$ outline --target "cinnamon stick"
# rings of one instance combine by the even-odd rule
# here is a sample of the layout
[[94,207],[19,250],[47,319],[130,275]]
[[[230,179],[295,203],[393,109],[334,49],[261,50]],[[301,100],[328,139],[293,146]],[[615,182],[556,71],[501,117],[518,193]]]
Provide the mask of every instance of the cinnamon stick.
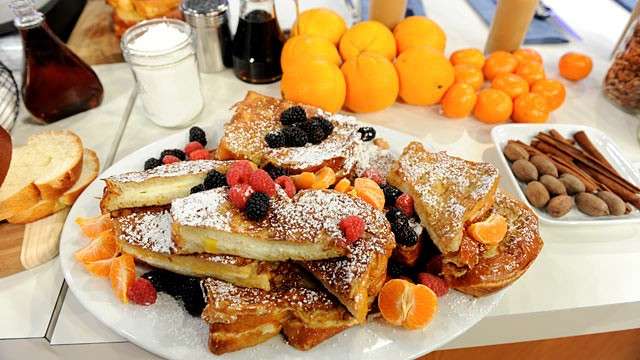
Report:
[[539,141],[534,145],[536,149],[537,149],[546,154],[551,154],[563,159],[567,161],[571,161],[572,157],[559,150],[553,146],[550,145],[544,142]]
[[613,167],[606,159],[603,155],[595,146],[591,141],[588,136],[584,131],[580,131],[572,135],[576,141],[585,152],[597,159],[604,165],[617,175],[619,175]]
[[592,169],[588,168],[585,166],[582,168],[586,171],[598,181],[608,188],[613,192],[619,196],[624,200],[630,203],[637,208],[640,209],[640,194],[637,193],[628,189],[617,182],[602,174]]
[[550,155],[551,160],[558,169],[559,173],[568,173],[575,176],[583,182],[585,186],[585,191],[591,193],[599,189],[599,184],[590,176],[575,166],[575,164],[566,161],[554,155]]
[[554,138],[560,141],[562,141],[570,145],[572,145],[574,144],[573,140],[565,138],[565,137],[556,130],[555,129],[551,129],[550,131],[549,129],[549,134]]

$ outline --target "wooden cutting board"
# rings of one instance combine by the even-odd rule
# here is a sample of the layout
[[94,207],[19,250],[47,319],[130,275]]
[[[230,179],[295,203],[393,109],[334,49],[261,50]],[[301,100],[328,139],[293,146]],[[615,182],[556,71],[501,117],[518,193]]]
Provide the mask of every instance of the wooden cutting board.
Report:
[[42,264],[52,259],[57,256],[61,231],[69,211],[69,207],[63,210],[35,222],[24,225],[20,225],[5,223],[0,224],[0,278],[29,269]]
[[112,17],[112,8],[106,4],[104,0],[88,0],[87,3],[74,28],[67,43],[70,48],[87,63],[91,65],[114,63],[123,62],[119,41],[113,30]]

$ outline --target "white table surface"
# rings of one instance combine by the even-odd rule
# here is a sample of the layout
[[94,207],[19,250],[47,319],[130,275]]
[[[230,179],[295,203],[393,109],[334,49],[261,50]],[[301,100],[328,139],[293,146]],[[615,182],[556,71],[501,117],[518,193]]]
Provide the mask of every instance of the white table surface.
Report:
[[[541,228],[545,246],[532,268],[508,290],[503,300],[491,315],[449,344],[447,348],[503,343],[635,328],[640,327],[640,288],[636,285],[640,275],[640,226],[613,228]],[[535,46],[544,57],[548,77],[557,77],[556,61],[565,51],[576,50],[591,54],[595,68],[588,79],[575,84],[567,82],[567,102],[549,118],[551,123],[570,123],[594,126],[608,133],[632,162],[640,162],[640,148],[637,141],[638,119],[618,110],[602,97],[600,84],[609,63],[609,54],[630,14],[611,0],[547,0],[548,4],[579,33],[584,41],[561,45]],[[124,340],[103,326],[68,293],[64,300],[50,340],[55,346],[36,340],[0,340],[0,354],[30,354],[38,350],[43,358],[76,358],[90,350],[96,359],[117,357],[152,358],[150,354],[128,343],[113,343]],[[499,165],[489,135],[491,127],[473,120],[449,121],[437,114],[438,109],[397,104],[382,112],[357,116],[362,120],[407,132],[437,148],[474,160],[483,160]],[[59,290],[60,272],[56,261],[31,271],[0,280],[0,321],[11,326],[0,327],[0,338],[43,337]],[[133,82],[125,64],[95,67],[105,86],[106,100],[100,108],[49,127],[70,127],[91,141],[104,160]],[[488,28],[463,0],[426,0],[428,15],[441,24],[448,35],[447,53],[462,47],[482,48]],[[234,79],[229,70],[220,74],[203,76],[203,84],[208,106],[198,122],[202,124],[229,113],[228,108],[250,88],[271,95],[279,95],[279,85],[250,86]],[[174,130],[158,128],[145,119],[137,102],[115,156],[117,160],[143,145],[172,133]],[[35,293],[34,288],[47,279],[59,279],[52,283],[48,292],[38,288],[38,295],[46,304],[34,301],[26,304],[22,299]],[[43,128],[18,122],[13,134],[19,140]],[[101,345],[78,345],[87,343],[106,343]],[[26,313],[32,315],[25,321]]]

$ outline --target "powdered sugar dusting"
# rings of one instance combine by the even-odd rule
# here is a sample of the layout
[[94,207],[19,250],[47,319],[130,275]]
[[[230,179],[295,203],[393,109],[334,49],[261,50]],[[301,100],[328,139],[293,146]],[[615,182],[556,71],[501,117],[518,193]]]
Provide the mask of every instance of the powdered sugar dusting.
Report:
[[131,172],[112,176],[106,179],[107,181],[118,182],[142,182],[149,179],[159,177],[172,177],[205,173],[213,170],[224,171],[230,163],[229,161],[205,160],[195,160],[191,161],[183,161],[160,166],[149,170],[143,171]]
[[172,201],[171,214],[173,221],[178,224],[186,226],[196,226],[207,227],[222,231],[231,231],[231,221],[232,219],[231,206],[227,198],[228,187],[223,187],[194,194],[184,198],[179,198]]

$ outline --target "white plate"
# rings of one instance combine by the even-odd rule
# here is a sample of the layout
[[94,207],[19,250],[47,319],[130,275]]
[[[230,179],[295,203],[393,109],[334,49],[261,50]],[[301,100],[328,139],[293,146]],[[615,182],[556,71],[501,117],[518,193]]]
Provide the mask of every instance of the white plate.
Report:
[[[93,216],[99,213],[99,200],[104,184],[98,179],[87,188],[72,207],[61,235],[60,250],[61,265],[69,288],[84,307],[103,323],[122,336],[149,351],[161,356],[174,359],[195,359],[216,358],[207,349],[208,329],[204,322],[187,314],[176,301],[164,294],[159,294],[157,303],[147,307],[121,303],[113,296],[108,280],[92,277],[73,259],[73,253],[85,245],[88,240],[83,237],[74,221],[79,216]],[[310,351],[301,352],[289,346],[278,336],[258,346],[221,356],[226,359],[260,358],[296,359],[301,358],[366,359],[407,359],[416,357],[434,350],[461,334],[489,313],[501,298],[504,292],[477,299],[451,290],[447,295],[439,300],[439,310],[433,322],[425,329],[418,331],[409,331],[386,325],[382,319],[375,319],[364,325],[351,328],[329,339]],[[129,171],[137,171],[143,168],[144,161],[168,148],[183,147],[188,138],[187,131],[182,131],[142,148],[119,161],[101,174],[100,178]],[[414,140],[410,136],[376,126],[379,135],[388,140],[394,152],[399,153],[408,142]],[[220,130],[204,129],[217,142]]]
[[[554,129],[567,138],[573,138],[573,133],[583,130],[602,154],[623,177],[635,185],[640,184],[640,176],[632,165],[624,156],[613,140],[600,130],[587,126],[560,124],[537,124],[533,125],[523,124],[510,124],[493,127],[491,135],[498,152],[500,160],[507,171],[502,172],[510,179],[522,201],[529,204],[524,192],[526,184],[517,180],[512,172],[508,159],[504,156],[503,151],[509,140],[520,140],[528,145],[539,132]],[[630,213],[622,216],[613,216],[593,217],[585,214],[573,207],[571,211],[561,218],[553,218],[546,211],[531,206],[539,217],[541,222],[552,225],[610,225],[636,223],[640,221],[640,212],[635,209]]]

